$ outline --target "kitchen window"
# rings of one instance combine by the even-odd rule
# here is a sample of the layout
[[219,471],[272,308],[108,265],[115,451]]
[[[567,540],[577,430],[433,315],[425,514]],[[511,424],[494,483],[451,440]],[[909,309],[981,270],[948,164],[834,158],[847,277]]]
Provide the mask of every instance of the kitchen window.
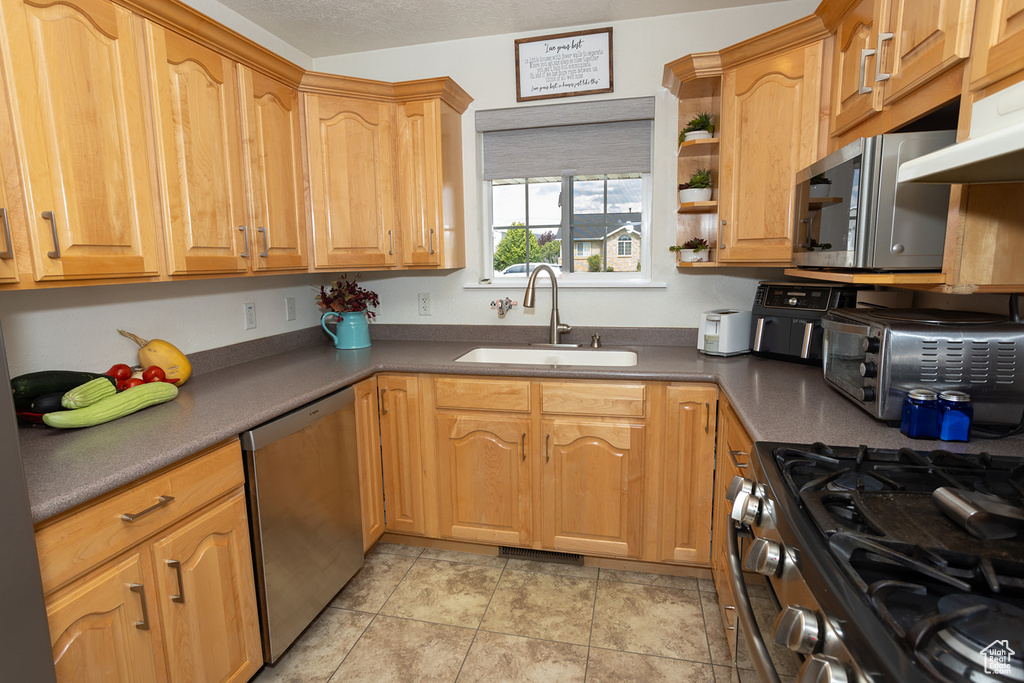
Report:
[[489,210],[489,239],[482,240],[488,272],[483,276],[493,280],[524,279],[540,264],[548,264],[565,283],[650,282],[650,177],[654,98],[620,100],[539,106],[477,112],[477,129],[482,133],[486,203]]

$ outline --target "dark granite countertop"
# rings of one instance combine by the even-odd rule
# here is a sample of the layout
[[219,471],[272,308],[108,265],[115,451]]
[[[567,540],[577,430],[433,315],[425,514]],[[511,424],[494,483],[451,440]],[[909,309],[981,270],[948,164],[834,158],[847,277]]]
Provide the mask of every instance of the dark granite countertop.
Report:
[[638,365],[627,368],[567,367],[457,363],[453,360],[473,347],[502,345],[459,341],[426,341],[375,340],[371,348],[340,352],[324,342],[193,376],[174,400],[106,424],[78,430],[20,428],[20,440],[33,517],[37,523],[172,464],[196,452],[378,372],[441,373],[511,376],[715,382],[721,386],[754,439],[895,448],[905,446],[921,449],[941,446],[956,452],[988,452],[1024,456],[1024,439],[1017,438],[959,444],[911,440],[865,413],[823,382],[821,369],[744,355],[725,359],[701,355],[691,346],[610,346],[638,351]]

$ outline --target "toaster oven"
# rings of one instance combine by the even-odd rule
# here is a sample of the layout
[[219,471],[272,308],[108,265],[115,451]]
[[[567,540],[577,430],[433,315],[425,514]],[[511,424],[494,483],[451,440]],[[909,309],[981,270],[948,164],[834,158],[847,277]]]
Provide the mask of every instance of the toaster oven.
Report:
[[979,425],[1015,425],[1020,423],[1024,406],[1024,325],[994,314],[926,309],[835,309],[825,315],[822,322],[824,333],[823,347],[825,380],[852,401],[878,419],[893,423],[900,421],[903,399],[912,388],[928,388],[936,391],[957,390],[969,393],[974,409],[974,422]]

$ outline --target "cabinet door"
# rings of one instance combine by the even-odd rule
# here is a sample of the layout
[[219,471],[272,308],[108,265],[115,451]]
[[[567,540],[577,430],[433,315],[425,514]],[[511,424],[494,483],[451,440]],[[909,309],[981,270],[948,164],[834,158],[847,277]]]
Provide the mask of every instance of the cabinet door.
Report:
[[715,424],[717,389],[713,387],[698,387],[669,386],[666,390],[666,410],[664,439],[661,450],[664,470],[661,498],[662,503],[660,532],[661,554],[659,560],[706,565],[710,563],[714,472]]
[[380,439],[380,426],[377,393],[377,379],[374,377],[358,383],[355,387],[355,413],[357,436],[357,447],[359,462],[359,478],[364,552],[374,545],[385,531],[385,518]]
[[0,283],[12,283],[20,281],[12,232],[12,221],[16,215],[11,211],[6,188],[6,179],[11,176],[6,171],[6,159],[0,158]]
[[151,187],[149,147],[143,103],[145,87],[139,59],[141,48],[131,12],[103,0],[74,0],[70,2],[35,4],[13,0],[2,3],[3,37],[7,44],[5,71],[13,82],[14,123],[26,197],[35,280],[50,280],[157,275],[156,207]]
[[971,89],[977,89],[989,85],[1016,73],[1024,67],[1024,0],[983,0],[978,3],[975,21],[973,49],[971,68]]
[[887,30],[893,37],[883,50],[883,61],[890,76],[884,86],[884,105],[889,104],[916,90],[935,76],[969,56],[975,2],[971,0],[890,0]]
[[734,601],[727,564],[727,525],[733,523],[730,516],[731,507],[724,497],[729,485],[736,475],[748,476],[752,442],[729,403],[723,397],[719,404],[719,427],[715,479],[713,560],[712,564],[713,574],[725,625],[730,632],[730,640],[733,640],[736,618]]
[[255,248],[250,237],[247,251],[238,100],[234,62],[186,38],[146,21],[148,63],[151,76],[158,159],[164,203],[164,235],[170,274],[217,272],[246,272],[249,253]]
[[[881,87],[875,80],[877,54],[863,55],[863,50],[875,50],[877,46],[876,0],[862,0],[850,8],[837,25],[834,44],[832,110],[831,131],[834,136],[843,133],[882,109]],[[867,93],[860,92],[863,85]],[[882,4],[888,0],[877,0]]]
[[541,515],[542,540],[544,547],[572,552],[629,557],[639,557],[641,539],[644,426],[630,423],[592,423],[567,420],[544,420],[542,426]]
[[395,226],[391,109],[389,104],[321,95],[305,94],[307,148],[312,202],[314,266],[318,268],[389,267],[397,264],[398,237]]
[[144,580],[141,557],[133,552],[109,567],[97,571],[79,580],[68,589],[48,600],[47,611],[57,679],[62,683],[73,681],[108,683],[112,681],[138,682],[157,681],[157,666],[154,659],[154,641],[151,618],[156,620],[156,610],[148,608],[146,590],[153,586]]
[[250,214],[249,223],[251,244],[250,249],[252,268],[257,271],[304,270],[308,267],[305,202],[301,145],[301,119],[298,94],[296,90],[239,64],[238,68],[242,108],[242,128]]
[[247,681],[263,664],[244,492],[239,491],[236,495],[187,520],[151,546],[157,580],[157,598],[163,634],[168,645],[167,658],[171,681]]
[[421,411],[418,381],[415,376],[381,375],[378,379],[380,411],[381,446],[383,473],[386,530],[423,535],[436,526],[436,508],[426,503],[425,488],[427,482],[428,456],[430,451],[423,442],[421,422]]
[[398,225],[401,235],[401,263],[405,266],[439,266],[443,235],[442,216],[439,100],[400,103],[396,109],[396,166]]
[[723,117],[721,150],[720,207],[722,221],[719,259],[724,262],[790,262],[792,250],[791,234],[795,173],[816,160],[818,155],[822,43],[818,42],[725,73],[722,103]]
[[510,545],[528,545],[530,541],[531,509],[531,459],[528,452],[531,441],[529,420],[490,415],[460,415],[444,414],[436,416],[441,533],[445,537]]

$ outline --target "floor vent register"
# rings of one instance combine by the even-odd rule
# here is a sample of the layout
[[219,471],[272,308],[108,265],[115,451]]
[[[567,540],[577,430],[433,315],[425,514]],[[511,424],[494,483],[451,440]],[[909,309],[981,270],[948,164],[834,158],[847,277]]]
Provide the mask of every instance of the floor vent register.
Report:
[[501,546],[500,548],[499,557],[506,558],[528,560],[571,565],[579,566],[583,566],[584,562],[584,555],[567,553],[537,550],[524,548]]

